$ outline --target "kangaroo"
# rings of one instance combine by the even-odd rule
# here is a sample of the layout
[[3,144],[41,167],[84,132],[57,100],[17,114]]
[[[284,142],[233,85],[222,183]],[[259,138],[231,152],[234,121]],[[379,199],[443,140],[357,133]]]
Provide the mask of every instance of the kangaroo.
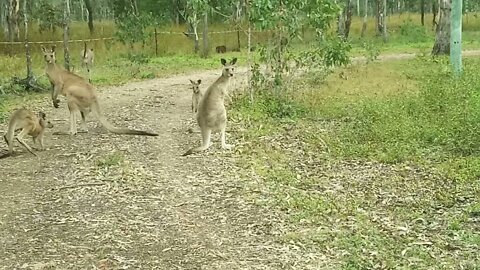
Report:
[[70,135],[74,135],[77,134],[76,120],[76,113],[80,112],[82,119],[82,127],[86,133],[87,132],[86,119],[87,114],[92,110],[100,122],[108,131],[118,134],[142,135],[153,136],[158,136],[158,134],[149,132],[124,128],[118,128],[111,124],[104,116],[98,101],[95,88],[85,79],[71,72],[67,71],[56,65],[55,52],[55,46],[52,46],[51,50],[48,50],[42,46],[42,50],[45,62],[46,62],[46,74],[52,86],[53,86],[52,95],[53,106],[58,109],[59,105],[58,95],[61,94],[67,97],[67,103],[70,114]]
[[222,57],[221,61],[223,68],[221,76],[210,86],[209,86],[200,102],[196,118],[202,134],[202,145],[198,147],[189,150],[182,155],[185,156],[208,149],[211,144],[211,132],[221,132],[221,147],[224,149],[230,149],[235,146],[226,143],[226,137],[225,132],[227,120],[227,116],[224,102],[224,98],[227,94],[227,88],[229,87],[230,81],[234,74],[234,68],[238,58],[233,58],[229,63],[224,59]]
[[36,155],[28,145],[24,142],[23,137],[27,135],[32,136],[34,144],[39,140],[40,146],[40,150],[44,150],[44,133],[46,128],[52,128],[53,126],[50,122],[46,120],[46,114],[43,112],[39,112],[36,114],[26,109],[21,108],[15,111],[11,118],[8,126],[8,130],[4,136],[4,139],[7,144],[9,148],[9,155],[13,155],[13,140],[15,131],[20,130],[22,131],[16,136],[17,141],[21,143],[31,154]]
[[84,42],[84,51],[83,49],[80,53],[81,62],[81,66],[86,68],[89,78],[89,82],[91,82],[90,75],[90,70],[93,65],[94,61],[94,55],[93,48],[89,49],[87,49],[87,44],[88,43]]
[[201,83],[201,81],[200,79],[195,82],[196,81],[190,80],[190,81],[192,85],[193,92],[192,97],[192,112],[197,113],[198,109],[199,103],[203,95],[199,87]]
[[217,46],[216,49],[216,53],[226,53],[226,46],[224,45],[220,45],[222,46]]

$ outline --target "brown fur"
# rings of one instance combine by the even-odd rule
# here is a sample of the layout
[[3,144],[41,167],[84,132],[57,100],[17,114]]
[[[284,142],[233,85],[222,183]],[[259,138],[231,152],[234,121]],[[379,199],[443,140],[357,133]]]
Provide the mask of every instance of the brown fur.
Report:
[[38,140],[40,144],[40,150],[44,150],[44,134],[47,127],[52,129],[53,125],[50,122],[46,120],[46,114],[42,112],[36,114],[26,109],[17,109],[13,114],[10,120],[6,134],[4,135],[4,139],[7,144],[9,148],[9,155],[13,155],[13,142],[14,134],[16,130],[21,130],[19,134],[16,137],[17,141],[21,143],[28,151],[34,155],[36,155],[28,145],[24,142],[23,137],[27,135],[32,136],[34,143]]
[[66,95],[68,108],[70,112],[70,134],[74,136],[77,132],[76,121],[76,114],[80,111],[82,118],[82,125],[85,130],[87,129],[85,119],[87,114],[91,111],[93,111],[102,125],[111,132],[119,134],[158,136],[158,134],[144,131],[127,129],[125,128],[118,128],[114,126],[104,117],[99,104],[95,89],[87,80],[71,72],[67,71],[56,65],[55,56],[55,46],[50,51],[41,46],[46,64],[46,73],[53,88],[52,95],[53,104],[55,108],[59,107],[58,94]]
[[199,87],[201,83],[201,81],[200,79],[196,81],[190,80],[192,87],[193,92],[192,95],[192,112],[197,113],[198,109],[199,103],[203,95]]
[[84,45],[84,49],[80,52],[81,64],[81,66],[86,68],[88,73],[89,79],[90,82],[90,71],[93,66],[94,62],[94,55],[93,48],[87,49],[87,45],[85,41]]
[[234,74],[234,65],[236,64],[237,58],[233,58],[229,63],[224,59],[220,59],[223,66],[222,74],[206,91],[200,102],[197,114],[197,122],[201,130],[202,136],[202,145],[198,147],[188,150],[183,156],[189,155],[196,152],[203,151],[209,148],[211,144],[211,132],[221,132],[221,147],[224,149],[230,149],[234,147],[233,145],[226,144],[226,137],[225,133],[227,118],[224,99],[227,94],[227,89],[230,84],[230,80]]
[[217,46],[216,48],[216,52],[219,53],[226,53],[227,49],[226,51],[226,46],[224,45],[220,45],[222,46]]

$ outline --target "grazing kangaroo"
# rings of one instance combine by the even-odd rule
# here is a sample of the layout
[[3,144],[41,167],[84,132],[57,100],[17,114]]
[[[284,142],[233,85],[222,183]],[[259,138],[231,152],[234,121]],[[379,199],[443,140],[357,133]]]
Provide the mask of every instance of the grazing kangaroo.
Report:
[[43,112],[39,112],[36,114],[26,109],[17,109],[13,114],[9,122],[8,130],[4,136],[4,139],[7,144],[9,148],[9,155],[13,155],[13,140],[15,131],[20,130],[21,128],[21,132],[16,136],[17,141],[21,143],[31,154],[36,155],[28,145],[24,142],[23,137],[27,135],[32,136],[34,144],[39,140],[40,146],[40,150],[44,150],[44,133],[46,128],[52,128],[53,126],[50,122],[46,120],[46,114]]
[[216,53],[226,53],[226,46],[224,45],[220,45],[222,46],[217,46],[216,49]]
[[238,58],[233,58],[229,63],[224,59],[222,57],[221,62],[223,66],[222,74],[206,91],[200,102],[197,114],[197,122],[201,130],[202,138],[202,145],[198,147],[188,150],[183,156],[189,155],[196,152],[203,151],[209,148],[211,144],[211,132],[221,132],[221,147],[224,149],[230,149],[234,147],[233,145],[226,144],[226,136],[225,132],[227,120],[227,116],[224,102],[224,98],[227,93],[227,88],[229,87],[230,81],[234,74],[234,68]]
[[87,114],[91,111],[93,111],[102,125],[111,132],[118,134],[143,135],[152,136],[158,136],[158,134],[149,132],[124,128],[118,128],[114,126],[104,117],[99,104],[95,89],[88,81],[83,78],[56,65],[55,52],[55,46],[52,46],[51,50],[47,50],[42,45],[42,50],[45,62],[46,62],[46,73],[49,80],[53,87],[52,96],[53,106],[58,109],[59,105],[58,95],[61,94],[67,97],[67,103],[70,114],[70,134],[74,136],[77,132],[76,121],[76,114],[80,111],[82,119],[82,128],[87,131],[86,121],[85,119]]
[[80,53],[81,61],[81,66],[86,68],[88,73],[89,81],[90,82],[91,82],[90,77],[90,70],[93,65],[94,61],[94,55],[93,48],[89,49],[87,49],[87,44],[88,43],[84,42],[84,51],[83,49]]
[[197,113],[198,109],[199,103],[203,95],[199,87],[201,83],[201,81],[200,79],[196,81],[190,80],[192,87],[193,92],[192,95],[192,112]]

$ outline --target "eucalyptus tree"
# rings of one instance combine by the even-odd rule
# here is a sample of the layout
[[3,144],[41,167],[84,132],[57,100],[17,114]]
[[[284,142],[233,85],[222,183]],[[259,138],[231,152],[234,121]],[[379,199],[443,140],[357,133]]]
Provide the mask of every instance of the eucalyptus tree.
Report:
[[64,4],[63,25],[63,37],[64,57],[64,65],[65,69],[69,71],[70,69],[70,57],[69,46],[69,42],[70,36],[69,38],[70,28],[70,0],[64,0]]
[[199,50],[199,42],[198,27],[201,20],[202,15],[205,16],[209,9],[208,1],[204,0],[188,0],[185,4],[183,12],[179,12],[188,24],[188,29],[186,35],[194,40],[194,50],[196,54]]
[[84,0],[85,6],[87,11],[88,19],[88,25],[90,33],[91,34],[95,33],[94,32],[94,26],[93,22],[94,18],[93,19],[94,13],[93,8],[91,0]]
[[20,21],[20,4],[19,0],[3,0],[5,1],[3,7],[4,9],[5,7],[5,19],[6,30],[7,36],[9,41],[14,41],[14,40],[18,41],[20,37],[19,23]]
[[432,50],[432,55],[436,55],[449,54],[450,52],[450,35],[451,31],[450,27],[451,21],[450,22],[451,6],[451,0],[439,0],[439,21],[436,28],[436,36],[435,43]]
[[361,35],[362,39],[365,35],[367,27],[368,13],[368,0],[365,0],[364,9],[364,14],[362,24]]
[[[328,29],[341,10],[335,0],[250,0],[249,5],[249,21],[258,29],[272,31],[273,37],[270,44],[260,49],[260,61],[265,64],[272,71],[273,81],[266,78],[260,78],[260,82],[270,85],[265,89],[273,89],[280,90],[285,89],[286,76],[292,75],[294,70],[299,70],[305,67],[309,70],[314,70],[318,68],[324,70],[335,65],[342,65],[349,61],[347,54],[349,47],[348,43],[334,35],[329,35]],[[315,46],[299,54],[292,51],[292,40],[301,38],[302,26],[312,27],[315,31]],[[253,77],[262,75],[254,70]],[[293,70],[291,67],[292,62],[296,64]],[[254,78],[252,83],[256,83]]]

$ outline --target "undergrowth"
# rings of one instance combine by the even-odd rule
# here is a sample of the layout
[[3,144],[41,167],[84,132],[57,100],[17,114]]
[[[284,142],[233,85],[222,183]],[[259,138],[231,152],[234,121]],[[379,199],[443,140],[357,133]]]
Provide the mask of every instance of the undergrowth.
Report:
[[276,239],[281,242],[296,243],[303,247],[313,248],[337,262],[333,269],[474,269],[480,262],[478,255],[480,240],[478,235],[480,159],[479,155],[480,139],[476,127],[480,121],[480,74],[480,59],[466,58],[464,75],[457,79],[451,74],[447,59],[421,59],[347,67],[329,76],[325,82],[308,75],[296,81],[296,91],[277,96],[264,92],[256,93],[253,104],[246,98],[238,100],[229,114],[234,122],[240,121],[246,129],[236,139],[245,142],[237,155],[238,163],[259,180],[248,182],[249,189],[258,190],[255,201],[284,212],[292,226]]
[[[258,120],[273,121],[308,121],[312,119],[334,122],[336,127],[327,134],[326,139],[336,155],[347,158],[364,158],[390,163],[413,161],[426,164],[449,164],[454,160],[467,158],[476,169],[476,162],[472,162],[480,153],[480,134],[475,130],[480,120],[480,76],[478,72],[480,65],[480,59],[469,59],[465,61],[464,75],[457,79],[450,73],[447,59],[432,59],[423,58],[395,64],[380,64],[376,67],[368,67],[361,70],[352,68],[343,71],[341,76],[355,76],[350,84],[337,78],[331,83],[326,81],[320,89],[317,81],[306,78],[297,82],[305,85],[296,92],[278,95],[259,92],[253,104],[246,101],[237,103],[237,110]],[[384,73],[374,74],[385,68],[391,68]],[[465,162],[454,162],[454,166],[465,165]],[[475,173],[469,176],[456,176],[470,178],[478,175]],[[357,82],[362,78],[371,82]]]

